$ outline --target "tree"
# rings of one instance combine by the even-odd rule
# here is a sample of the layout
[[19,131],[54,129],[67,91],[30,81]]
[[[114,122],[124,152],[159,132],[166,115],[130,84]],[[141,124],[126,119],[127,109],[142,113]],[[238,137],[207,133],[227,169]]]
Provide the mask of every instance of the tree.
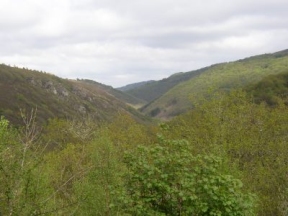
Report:
[[288,185],[287,178],[288,169],[287,164],[288,148],[287,150],[288,110],[283,101],[279,100],[278,105],[272,108],[262,104],[255,104],[251,98],[245,92],[239,91],[233,91],[228,94],[218,94],[211,96],[211,99],[204,101],[200,104],[192,111],[186,114],[176,118],[162,126],[162,133],[171,140],[179,137],[187,139],[193,147],[193,153],[223,155],[224,158],[229,158],[230,167],[235,167],[242,172],[240,177],[245,189],[257,194],[258,200],[258,215],[285,215],[288,210],[287,204],[288,199],[287,192]]
[[47,187],[48,180],[48,176],[44,173],[41,172],[42,168],[42,157],[43,149],[36,144],[37,134],[35,128],[33,111],[31,117],[23,118],[25,126],[22,130],[17,131],[11,127],[6,119],[1,118],[0,123],[0,201],[0,210],[3,215],[28,215],[43,214],[50,210],[53,207],[47,202],[43,202],[44,197],[51,193],[50,187]]
[[223,159],[212,155],[192,155],[190,144],[184,140],[168,140],[160,139],[160,143],[150,147],[139,147],[137,150],[126,155],[125,160],[128,169],[128,173],[125,177],[125,189],[121,194],[119,199],[123,206],[124,211],[133,215],[234,215],[253,215],[253,210],[254,200],[253,195],[244,193],[241,189],[242,185],[241,181],[228,174],[223,167]]

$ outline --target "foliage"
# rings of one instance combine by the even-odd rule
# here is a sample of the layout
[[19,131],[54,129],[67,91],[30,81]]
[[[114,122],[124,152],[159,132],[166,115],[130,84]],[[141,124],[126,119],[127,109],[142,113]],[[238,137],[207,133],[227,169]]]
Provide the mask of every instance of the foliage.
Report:
[[134,87],[132,83],[132,88],[124,89],[123,91],[128,94],[132,96],[142,100],[146,102],[147,105],[158,98],[159,97],[163,95],[171,89],[178,84],[188,80],[198,75],[207,70],[207,68],[203,68],[195,71],[184,73],[177,73],[167,78],[163,79],[159,81],[147,82],[142,85],[134,85]]
[[[258,82],[263,78],[269,75],[284,73],[288,71],[288,64],[287,66],[288,59],[287,50],[279,53],[262,55],[249,58],[233,62],[217,64],[206,68],[203,72],[176,85],[168,91],[160,95],[153,101],[142,108],[141,111],[147,115],[155,113],[152,111],[157,108],[161,110],[156,116],[158,118],[165,119],[169,119],[182,113],[183,113],[192,108],[198,103],[200,99],[204,97],[209,98],[211,93],[219,91],[226,92],[232,89],[236,89],[244,87],[249,84]],[[177,103],[173,103],[176,97]],[[196,71],[188,73],[195,73]]]
[[45,159],[46,165],[43,170],[45,173],[49,173],[49,178],[48,185],[53,191],[49,196],[45,197],[45,202],[54,202],[54,206],[55,211],[60,215],[66,215],[69,213],[77,211],[79,202],[81,202],[81,198],[75,191],[75,184],[85,180],[87,174],[90,170],[91,164],[88,158],[88,154],[86,148],[82,145],[72,144],[68,144],[62,150],[58,151],[52,151],[45,155]]
[[96,131],[99,127],[98,123],[89,118],[86,118],[82,120],[67,120],[55,118],[56,119],[49,119],[48,124],[44,127],[43,132],[41,137],[43,142],[48,144],[48,149],[50,150],[55,148],[58,149],[64,149],[67,144],[84,144],[91,141],[94,137]]
[[111,209],[111,206],[116,197],[114,196],[113,191],[113,187],[121,182],[120,176],[124,171],[124,167],[121,161],[121,154],[118,150],[107,137],[99,137],[91,143],[87,149],[89,151],[88,156],[90,165],[89,166],[89,171],[84,179],[77,181],[74,185],[75,193],[79,200],[78,207],[75,215],[117,215],[118,210],[117,208]]
[[121,197],[124,204],[124,211],[133,215],[253,215],[253,196],[249,194],[245,194],[241,190],[242,185],[241,181],[222,171],[222,160],[216,156],[208,155],[193,155],[190,150],[191,146],[186,140],[179,140],[171,141],[161,140],[160,144],[157,144],[152,147],[139,147],[137,151],[131,153],[126,156],[125,161],[127,165],[128,171],[125,182],[126,190],[126,195]]
[[154,129],[153,126],[140,124],[134,119],[131,116],[122,114],[116,117],[113,122],[101,127],[97,135],[100,136],[108,137],[113,144],[115,146],[123,153],[127,150],[132,149],[138,144],[142,144],[146,143],[147,144],[151,143],[156,137],[154,133]]
[[[229,94],[215,94],[208,100],[204,100],[192,111],[169,122],[163,123],[157,128],[140,124],[128,115],[120,115],[111,123],[99,126],[90,119],[79,121],[64,121],[59,119],[51,120],[40,137],[34,125],[35,119],[30,117],[24,119],[28,127],[13,129],[5,119],[1,119],[1,152],[0,193],[2,214],[27,215],[39,214],[64,215],[70,214],[83,215],[124,215],[125,213],[135,215],[187,215],[192,211],[202,215],[218,210],[224,215],[252,213],[254,199],[247,191],[257,194],[257,215],[284,215],[287,210],[287,191],[288,185],[286,180],[287,164],[287,127],[288,116],[287,107],[281,103],[272,109],[263,104],[257,105],[243,92],[236,91]],[[156,135],[160,131],[168,140],[157,140]],[[44,146],[55,142],[59,148],[48,149]],[[240,196],[231,196],[231,189]],[[131,153],[125,156],[125,150]]]
[[280,104],[272,109],[262,104],[260,105],[256,104],[243,92],[236,91],[229,94],[230,95],[218,94],[214,95],[212,100],[204,101],[192,111],[184,115],[174,119],[162,127],[162,133],[171,139],[182,137],[186,139],[194,146],[193,151],[196,154],[202,154],[213,153],[222,157],[226,157],[230,158],[230,167],[235,167],[242,171],[241,179],[244,183],[244,187],[258,195],[259,199],[259,215],[283,215],[283,211],[287,211],[287,195],[285,191],[288,186],[286,179],[288,170],[286,165],[288,152],[287,148],[288,112],[287,107],[282,104]]
[[42,149],[39,150],[35,139],[38,133],[34,129],[33,117],[26,120],[26,126],[23,130],[23,133],[20,133],[11,128],[8,121],[1,117],[0,126],[0,138],[1,142],[0,151],[0,197],[1,201],[0,204],[1,214],[6,215],[30,215],[41,214],[48,211],[51,207],[50,203],[43,201],[43,198],[48,195],[51,191],[47,184],[48,177],[47,173],[41,173],[42,169],[42,155],[41,153]]
[[[3,116],[0,121],[0,214],[6,215],[180,215],[253,215],[254,211],[258,215],[287,215],[288,207],[287,157],[288,153],[287,143],[288,137],[288,111],[285,98],[281,94],[286,91],[285,75],[267,77],[264,83],[251,91],[260,92],[265,89],[271,89],[272,95],[277,95],[277,102],[272,106],[262,103],[255,103],[255,98],[242,91],[231,91],[225,94],[228,81],[223,91],[215,93],[213,88],[205,98],[200,95],[194,97],[194,109],[158,126],[151,124],[120,108],[116,113],[114,108],[110,110],[110,105],[118,108],[118,104],[102,98],[98,114],[103,116],[103,121],[88,115],[73,119],[51,118],[42,129],[36,126],[35,110],[25,115],[25,108],[18,115],[13,108],[1,106],[0,113],[23,121],[23,127],[18,126],[14,128]],[[266,55],[237,62],[237,66],[250,64],[251,68],[262,68],[268,73],[269,66],[278,73],[286,68],[283,58],[287,58],[287,53],[279,53],[275,55]],[[6,68],[0,77],[7,82],[0,87],[7,90],[8,85],[24,80],[34,72],[25,69],[25,75],[22,70],[1,65],[0,70]],[[32,105],[34,94],[26,94],[27,88],[14,85],[18,89],[17,100]],[[87,90],[86,100],[94,88],[94,84],[88,87],[88,83],[75,81],[78,86]],[[174,95],[167,103],[170,107],[181,106],[181,100]],[[64,79],[53,77],[53,81],[63,84],[67,89],[72,90]],[[2,103],[11,103],[8,96],[3,95]],[[60,100],[59,106],[66,112],[62,106],[69,106]],[[37,109],[45,108],[48,113],[50,109],[49,105]],[[93,110],[87,102],[85,108]],[[219,83],[225,76],[214,82]],[[102,108],[110,115],[108,118]],[[217,70],[217,65],[210,68]],[[33,91],[38,89],[31,86]],[[159,114],[157,107],[154,111]]]
[[253,85],[251,85],[245,88],[248,92],[252,94],[254,99],[256,103],[259,103],[264,102],[270,106],[274,106],[278,104],[279,98],[285,100],[285,103],[288,104],[287,98],[288,94],[288,73],[286,72],[287,73],[283,73],[276,75],[271,75],[264,78],[259,82]]

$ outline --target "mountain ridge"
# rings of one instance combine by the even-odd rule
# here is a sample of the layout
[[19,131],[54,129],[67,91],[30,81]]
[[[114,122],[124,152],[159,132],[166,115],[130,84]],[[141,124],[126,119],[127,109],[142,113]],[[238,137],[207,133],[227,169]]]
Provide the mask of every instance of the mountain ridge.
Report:
[[[215,64],[195,71],[201,71],[197,75],[175,85],[157,98],[149,102],[140,109],[144,114],[161,119],[169,119],[186,111],[193,108],[193,103],[197,102],[202,97],[207,97],[211,91],[229,91],[230,89],[241,88],[248,84],[259,81],[264,77],[273,74],[283,73],[283,72],[288,71],[288,49],[269,54],[265,54],[249,57],[232,62]],[[190,72],[186,72],[186,74],[193,73],[194,71]]]
[[84,115],[91,115],[100,121],[112,120],[116,113],[123,112],[128,113],[136,118],[141,119],[145,121],[145,117],[133,108],[139,108],[140,111],[147,116],[154,117],[161,119],[169,119],[186,111],[193,108],[193,103],[197,103],[198,98],[205,97],[212,91],[228,91],[232,89],[245,87],[247,85],[259,81],[266,76],[283,73],[288,71],[288,49],[273,53],[258,55],[245,58],[231,62],[214,64],[200,69],[186,72],[179,72],[161,80],[157,81],[152,80],[131,84],[115,89],[111,86],[105,85],[89,79],[79,79],[75,80],[63,79],[52,74],[24,68],[12,67],[1,63],[0,68],[0,115],[8,116],[13,122],[20,122],[15,116],[19,116],[19,109],[27,110],[38,107],[40,121],[44,122],[51,118],[59,118],[80,117]]
[[[113,91],[112,86],[109,93],[106,89],[109,87],[96,82],[92,85],[86,83],[82,81],[64,79],[48,73],[23,68],[13,67],[2,64],[0,66],[0,115],[3,115],[14,124],[21,124],[21,112],[29,112],[33,109],[37,109],[37,118],[40,123],[44,123],[51,118],[80,118],[84,116],[88,116],[100,122],[105,121],[111,121],[117,115],[122,112],[130,115],[139,120],[145,121],[146,118],[134,109],[122,98],[122,100],[118,99],[116,95],[113,95]],[[118,90],[115,94],[119,94]]]
[[[158,98],[164,94],[172,88],[180,83],[192,78],[193,77],[198,75],[209,68],[211,66],[203,68],[194,71],[184,72],[180,72],[173,74],[170,76],[161,80],[145,83],[143,85],[137,86],[136,84],[135,88],[129,88],[128,90],[124,90],[124,92],[135,97],[140,99],[146,102],[147,103],[145,104],[150,103]],[[133,86],[133,83],[129,85]]]
[[137,88],[150,83],[157,82],[154,80],[147,80],[149,81],[135,82],[137,83],[128,84],[124,86],[116,88],[117,89],[123,92],[124,92]]

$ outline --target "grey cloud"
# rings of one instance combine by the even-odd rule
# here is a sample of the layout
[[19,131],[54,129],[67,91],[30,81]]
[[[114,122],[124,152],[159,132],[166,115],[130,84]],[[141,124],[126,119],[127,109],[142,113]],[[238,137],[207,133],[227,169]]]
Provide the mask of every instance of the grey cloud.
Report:
[[149,79],[159,79],[176,72],[196,69],[216,63],[234,60],[253,55],[285,49],[288,38],[288,2],[284,0],[238,0],[234,1],[224,0],[205,0],[201,1],[181,0],[150,0],[142,1],[124,0],[120,2],[115,0],[96,1],[92,0],[60,0],[40,1],[28,0],[24,1],[16,0],[3,0],[0,4],[0,59],[3,63],[19,65],[36,69],[45,70],[66,78],[88,78],[111,85],[117,86]]

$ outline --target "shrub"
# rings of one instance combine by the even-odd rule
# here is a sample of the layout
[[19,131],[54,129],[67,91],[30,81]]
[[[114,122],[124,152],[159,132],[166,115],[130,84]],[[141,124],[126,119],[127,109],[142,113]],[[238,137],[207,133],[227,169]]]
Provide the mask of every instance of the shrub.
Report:
[[140,147],[134,152],[127,154],[125,158],[125,162],[128,168],[128,173],[125,177],[125,189],[120,196],[120,200],[126,212],[135,215],[233,215],[253,215],[253,210],[254,196],[250,194],[245,194],[241,189],[242,185],[241,181],[226,173],[223,167],[223,159],[212,155],[192,155],[190,144],[184,140],[163,140],[159,143],[152,147]]

